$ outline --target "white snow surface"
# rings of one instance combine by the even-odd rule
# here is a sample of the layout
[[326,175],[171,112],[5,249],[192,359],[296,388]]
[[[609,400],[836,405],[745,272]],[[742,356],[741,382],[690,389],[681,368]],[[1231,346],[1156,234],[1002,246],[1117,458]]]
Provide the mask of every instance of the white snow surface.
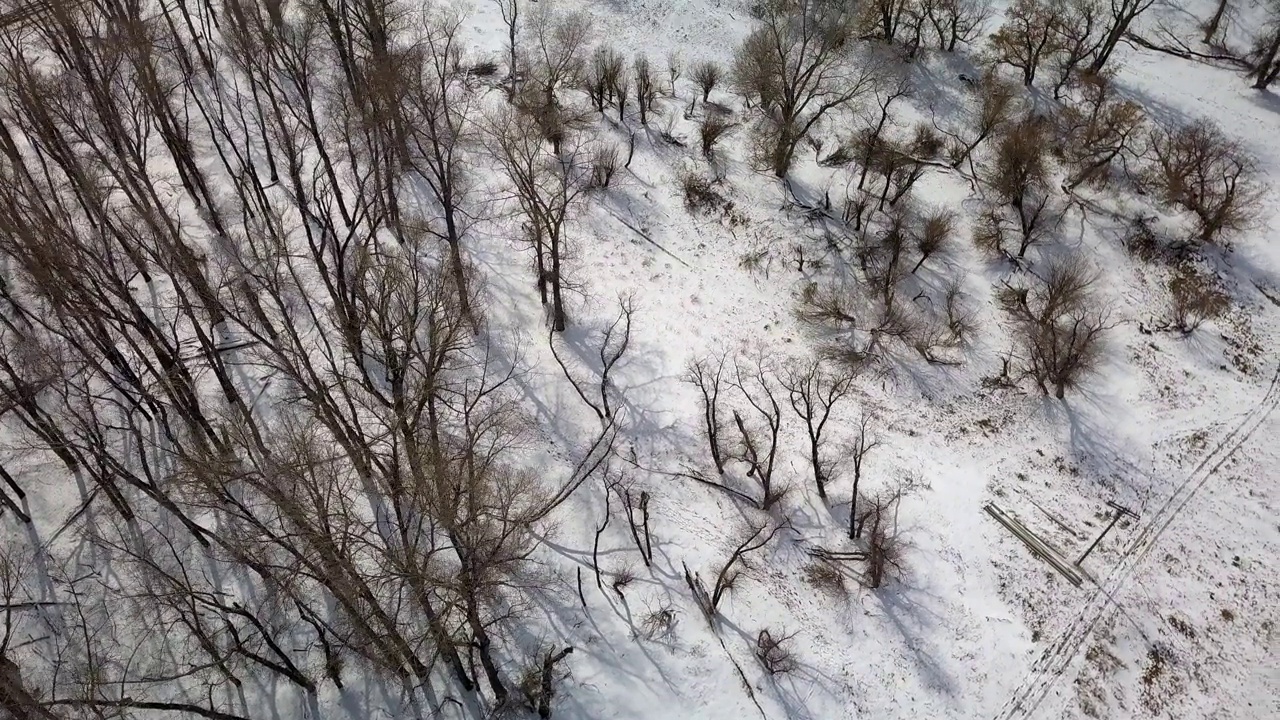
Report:
[[[845,596],[816,587],[805,579],[806,548],[855,549],[845,537],[850,473],[841,473],[824,504],[810,482],[800,428],[788,414],[779,473],[791,490],[772,515],[792,521],[728,593],[716,631],[702,618],[683,580],[684,565],[710,582],[748,527],[771,516],[691,481],[631,468],[628,482],[652,494],[653,568],[644,568],[622,517],[615,517],[600,541],[605,591],[596,590],[589,555],[605,501],[599,483],[585,486],[547,529],[539,557],[552,579],[540,601],[523,609],[524,645],[543,641],[576,648],[555,704],[555,719],[936,718],[1280,718],[1280,466],[1280,391],[1272,386],[1280,328],[1280,298],[1280,98],[1255,92],[1234,72],[1122,45],[1115,61],[1119,86],[1159,123],[1210,117],[1258,158],[1267,178],[1267,197],[1257,224],[1219,258],[1235,302],[1231,313],[1187,336],[1139,331],[1168,314],[1162,272],[1133,259],[1120,244],[1122,228],[1099,215],[1070,215],[1062,241],[1085,250],[1100,269],[1114,322],[1103,370],[1064,401],[1043,397],[1029,384],[1016,391],[984,389],[1009,342],[991,293],[1002,273],[966,242],[947,257],[978,310],[979,334],[959,367],[928,366],[908,351],[885,372],[860,378],[854,400],[836,410],[834,438],[846,440],[861,412],[870,413],[880,446],[868,456],[863,483],[869,494],[905,476],[919,477],[924,485],[902,501],[898,521],[907,545],[902,571],[880,589],[864,589],[850,570]],[[792,311],[806,279],[791,260],[790,245],[815,233],[772,175],[750,168],[743,131],[723,142],[726,194],[747,220],[738,227],[684,209],[678,177],[687,170],[708,170],[695,148],[697,124],[680,116],[694,86],[685,78],[646,132],[632,116],[636,156],[612,187],[592,197],[572,226],[572,275],[584,288],[571,302],[570,327],[558,344],[581,376],[590,377],[595,338],[614,319],[617,296],[633,296],[637,309],[631,348],[616,370],[626,437],[647,468],[709,468],[696,389],[680,380],[689,361],[714,352],[775,358],[810,355],[815,341]],[[576,399],[550,355],[526,249],[506,222],[479,228],[470,256],[484,271],[492,324],[523,336],[534,370],[524,382],[548,449],[567,455],[571,438],[589,436],[597,418]],[[668,50],[725,63],[754,24],[743,1],[556,0],[557,10],[588,9],[603,39],[628,55],[643,51],[660,67]],[[994,501],[1074,558],[1107,524],[1108,500],[1133,508],[1139,519],[1122,522],[1087,559],[1085,584],[1073,588],[982,510]],[[340,718],[409,716],[394,695],[353,683],[345,691],[326,690],[314,709],[279,692],[277,712]],[[965,92],[956,78],[956,61],[926,53],[913,73],[941,94],[920,93],[910,101],[914,114],[952,103]],[[476,2],[467,23],[475,54],[501,59],[505,33],[493,4]],[[954,175],[930,171],[914,191],[922,201],[972,213],[969,185]],[[754,655],[757,632],[794,633],[795,671],[769,676]],[[798,193],[818,197],[838,180],[803,148],[793,178]],[[1211,3],[1196,0],[1179,8],[1158,4],[1139,25],[1207,16]],[[651,640],[636,636],[645,615],[666,606],[678,619],[670,638]],[[33,500],[51,522],[66,505],[65,485],[48,481]],[[609,575],[628,567],[638,575],[621,596],[608,588]],[[627,134],[610,119],[597,127],[625,146]],[[684,149],[657,138],[669,117]],[[770,260],[744,268],[743,255],[764,249]],[[718,89],[711,99],[742,110],[732,95]],[[581,609],[574,577],[581,568],[587,609]]]

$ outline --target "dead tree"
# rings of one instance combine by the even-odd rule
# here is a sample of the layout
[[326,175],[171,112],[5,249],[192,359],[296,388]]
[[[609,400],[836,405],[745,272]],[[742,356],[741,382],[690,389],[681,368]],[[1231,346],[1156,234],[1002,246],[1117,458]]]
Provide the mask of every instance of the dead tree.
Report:
[[[652,547],[649,520],[649,494],[644,491],[640,491],[638,503],[633,503],[631,491],[626,491],[624,496],[625,500],[625,508],[632,537],[646,567],[652,567]],[[640,516],[637,520],[637,510]]]
[[747,562],[746,556],[763,548],[782,530],[790,526],[785,523],[778,523],[770,529],[768,525],[755,526],[735,548],[726,563],[718,570],[712,590],[708,591],[700,576],[689,571],[687,565],[684,566],[684,577],[694,596],[696,602],[710,625],[714,628],[719,612],[719,605],[726,593],[735,587]]
[[826,455],[824,431],[835,406],[852,392],[853,373],[834,373],[823,365],[821,361],[815,360],[802,364],[791,364],[782,374],[780,382],[787,391],[790,404],[795,413],[804,421],[809,441],[808,451],[811,468],[819,495],[824,501],[827,497],[826,485],[834,476],[834,460]]

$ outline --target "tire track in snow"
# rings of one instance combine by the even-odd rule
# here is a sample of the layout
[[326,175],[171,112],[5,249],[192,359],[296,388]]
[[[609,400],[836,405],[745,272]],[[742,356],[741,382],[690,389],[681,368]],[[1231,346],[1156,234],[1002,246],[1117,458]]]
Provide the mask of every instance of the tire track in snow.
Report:
[[1124,587],[1170,524],[1177,518],[1196,494],[1244,445],[1265,422],[1280,403],[1280,368],[1278,366],[1263,397],[1205,456],[1156,512],[1124,551],[1106,578],[1099,583],[1081,611],[1053,643],[1046,648],[1033,664],[1030,672],[996,716],[1000,720],[1031,718],[1088,639],[1098,624],[1118,612],[1119,605],[1111,601]]

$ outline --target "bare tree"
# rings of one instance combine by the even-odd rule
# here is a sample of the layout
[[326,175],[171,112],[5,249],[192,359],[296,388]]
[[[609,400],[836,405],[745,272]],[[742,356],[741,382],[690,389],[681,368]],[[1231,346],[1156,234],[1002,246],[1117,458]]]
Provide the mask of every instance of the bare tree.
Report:
[[747,556],[767,546],[782,529],[791,529],[788,523],[777,523],[770,528],[768,524],[753,526],[731,553],[729,558],[717,573],[713,588],[708,591],[700,576],[689,571],[688,567],[684,565],[684,577],[707,621],[714,627],[718,616],[720,603],[728,592],[733,589],[741,576],[742,569],[747,563]]
[[1120,163],[1125,168],[1130,160],[1137,160],[1141,133],[1146,128],[1146,118],[1137,104],[1119,98],[1110,80],[1103,76],[1094,76],[1080,83],[1081,91],[1078,101],[1067,105],[1056,118],[1063,160],[1071,172],[1063,185],[1065,192],[1071,192],[1084,183],[1103,184],[1112,177],[1114,164]]
[[849,460],[853,470],[853,483],[850,502],[848,537],[856,540],[861,535],[861,525],[858,520],[858,510],[859,490],[864,464],[866,457],[871,451],[880,446],[880,440],[870,433],[870,418],[864,409],[857,428],[857,434],[853,439],[848,452]]
[[911,234],[919,257],[911,272],[915,273],[931,258],[943,253],[954,244],[957,219],[956,214],[948,208],[937,207],[926,212],[920,219],[919,228]]
[[568,252],[568,221],[571,212],[591,185],[591,171],[582,146],[573,141],[562,141],[560,147],[547,148],[539,132],[517,114],[508,112],[496,119],[491,137],[493,150],[506,175],[522,214],[530,242],[534,249],[537,284],[542,303],[549,306],[552,331],[563,332],[567,321],[564,299],[564,261]]
[[1061,100],[1067,87],[1085,75],[1090,80],[1101,79],[1101,74],[1094,72],[1080,73],[1082,65],[1094,56],[1104,38],[1102,34],[1105,28],[1106,10],[1102,0],[1059,0],[1061,4],[1060,21],[1055,28],[1058,37],[1055,43],[1057,52],[1051,62],[1056,74],[1053,91],[1055,99]]
[[761,355],[747,365],[735,361],[735,378],[732,386],[738,390],[755,412],[755,422],[748,422],[737,410],[733,411],[734,422],[739,434],[738,458],[749,464],[748,477],[754,478],[761,486],[760,509],[768,510],[781,499],[785,491],[774,484],[774,473],[780,442],[782,415],[775,385],[774,367]]
[[507,43],[508,99],[514,98],[517,91],[516,87],[519,81],[519,64],[518,59],[519,53],[517,40],[520,27],[520,13],[522,0],[492,0],[498,7],[500,17],[507,30]]
[[1213,44],[1217,38],[1222,22],[1225,17],[1229,4],[1228,0],[1218,0],[1216,6],[1214,14],[1201,25],[1204,32],[1202,39],[1203,44]]
[[1134,20],[1153,5],[1156,0],[1109,0],[1110,12],[1110,18],[1106,32],[1095,53],[1089,68],[1090,72],[1096,74],[1102,70]]
[[648,115],[657,99],[659,91],[658,84],[658,77],[651,63],[646,55],[642,54],[634,58],[633,65],[634,84],[637,105],[642,125],[647,125]]
[[986,73],[978,83],[979,101],[978,111],[971,127],[963,135],[943,130],[953,141],[953,146],[949,150],[952,169],[958,169],[968,161],[972,169],[972,156],[976,149],[984,142],[1004,128],[1014,116],[1018,107],[1016,87],[1002,80],[995,73]]
[[811,0],[770,0],[763,7],[762,26],[753,32],[737,50],[732,73],[733,83],[760,114],[767,163],[777,177],[784,177],[791,166],[796,148],[829,112],[849,105],[871,90],[876,72],[874,66],[850,56],[856,17],[843,6]]
[[703,414],[703,430],[717,474],[724,475],[726,454],[721,439],[722,424],[719,414],[721,393],[726,359],[724,355],[699,359],[691,362],[683,378],[684,382],[695,385],[698,389],[702,400]]
[[617,103],[617,90],[624,72],[624,59],[617,51],[610,47],[602,45],[597,47],[593,55],[585,78],[588,94],[597,112],[603,113],[606,107]]
[[692,66],[690,75],[701,91],[704,104],[709,101],[709,95],[721,81],[723,74],[723,67],[718,63],[711,60],[699,62]]
[[561,89],[578,81],[583,72],[583,52],[593,27],[589,15],[579,12],[559,14],[548,6],[539,9],[531,19],[530,28],[532,36],[531,40],[529,77],[536,95],[523,101],[527,105],[543,108],[550,108],[559,104],[559,94]]
[[1017,0],[1006,13],[1005,22],[989,39],[990,48],[995,61],[1021,70],[1023,85],[1032,87],[1041,64],[1058,51],[1063,20],[1058,3],[1044,0]]
[[1280,5],[1273,8],[1269,26],[1264,34],[1259,37],[1252,53],[1252,69],[1247,76],[1254,79],[1253,88],[1259,90],[1267,90],[1280,74]]
[[780,378],[780,383],[787,392],[790,404],[794,412],[804,421],[809,441],[808,454],[816,486],[820,497],[825,500],[827,496],[826,485],[834,477],[834,459],[828,456],[826,452],[824,432],[833,408],[852,391],[853,374],[848,372],[833,372],[820,361],[815,360],[807,363],[793,363],[787,366]]
[[991,14],[991,7],[988,0],[922,0],[922,8],[932,27],[938,43],[938,49],[948,52],[955,52],[958,45],[962,43],[969,44],[980,36],[984,24]]
[[1033,279],[1029,285],[1006,285],[999,294],[999,301],[1014,321],[1016,340],[1022,352],[1026,371],[1036,382],[1042,392],[1063,400],[1067,389],[1077,385],[1096,368],[1102,357],[1102,349],[1109,315],[1095,293],[1096,276],[1079,255],[1050,259],[1041,275],[1030,275]]
[[1007,129],[997,140],[995,161],[986,177],[1000,204],[1011,211],[1013,230],[1016,241],[1016,251],[1008,246],[1004,211],[997,210],[985,216],[979,226],[979,244],[1003,255],[1016,262],[1024,260],[1028,249],[1045,240],[1056,228],[1061,217],[1052,201],[1052,191],[1049,185],[1046,152],[1048,124],[1038,118],[1028,117]]
[[1190,213],[1195,219],[1195,241],[1201,243],[1217,242],[1250,226],[1262,195],[1256,161],[1237,143],[1229,138],[1211,121],[1201,120],[1172,129],[1154,129],[1150,135],[1151,161],[1145,181],[1166,204]]
[[666,62],[670,91],[672,97],[676,97],[676,84],[684,70],[684,59],[678,49],[673,49],[668,52],[666,56]]

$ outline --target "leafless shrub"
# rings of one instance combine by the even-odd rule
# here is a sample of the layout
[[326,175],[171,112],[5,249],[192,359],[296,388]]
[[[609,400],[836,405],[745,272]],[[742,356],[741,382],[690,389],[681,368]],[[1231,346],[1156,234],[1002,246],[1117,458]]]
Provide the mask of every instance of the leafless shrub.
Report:
[[938,207],[924,213],[919,222],[919,228],[912,233],[912,240],[920,257],[910,272],[916,273],[928,259],[940,253],[944,252],[954,244],[957,215],[950,209]]
[[636,636],[652,641],[661,641],[669,639],[673,636],[678,619],[676,613],[670,604],[665,604],[657,609],[646,613],[642,618]]
[[1050,259],[1041,276],[1035,276],[1029,285],[1017,286],[1006,284],[998,294],[998,300],[1014,321],[1015,338],[1021,350],[1026,370],[1045,394],[1053,393],[1058,399],[1064,398],[1066,390],[1077,385],[1096,368],[1102,356],[1102,347],[1108,325],[1108,313],[1095,295],[1096,275],[1079,255]]
[[625,564],[611,572],[612,578],[610,585],[612,588],[620,597],[624,597],[624,590],[632,584],[637,578],[636,568],[630,564]]
[[925,160],[934,160],[942,154],[945,148],[945,139],[931,124],[919,123],[913,128],[912,135],[906,146],[906,152],[914,158]]
[[1237,143],[1226,136],[1217,125],[1206,119],[1170,130],[1156,129],[1150,135],[1151,161],[1144,181],[1164,203],[1192,214],[1196,222],[1194,241],[1206,244],[1221,241],[1253,224],[1262,192],[1256,160]]
[[775,635],[767,629],[762,629],[759,633],[756,641],[755,654],[770,675],[784,674],[795,670],[798,666],[790,646],[797,633],[788,633],[782,632]]
[[707,113],[699,126],[699,135],[702,152],[705,158],[710,159],[716,144],[726,133],[733,129],[734,124],[726,118],[714,113]]
[[723,68],[718,62],[708,60],[699,62],[692,66],[690,75],[701,91],[704,104],[709,100],[709,95],[720,82],[724,74]]
[[845,584],[845,575],[826,561],[814,560],[809,562],[804,566],[803,573],[807,582],[816,589],[823,592],[827,592],[838,597],[846,595],[848,590]]
[[1230,304],[1230,297],[1218,287],[1211,277],[1188,263],[1184,263],[1174,271],[1169,280],[1168,287],[1172,301],[1174,327],[1186,335],[1194,332],[1206,320],[1217,318],[1225,312]]
[[681,180],[685,208],[692,213],[714,213],[724,211],[728,201],[715,189],[711,180],[696,172],[689,172],[682,175]]

